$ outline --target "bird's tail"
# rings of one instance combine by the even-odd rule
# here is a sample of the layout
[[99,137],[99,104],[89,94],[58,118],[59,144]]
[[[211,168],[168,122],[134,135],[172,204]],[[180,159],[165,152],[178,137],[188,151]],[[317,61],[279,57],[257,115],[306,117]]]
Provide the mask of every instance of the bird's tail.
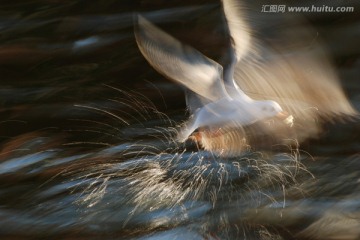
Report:
[[189,137],[196,129],[196,122],[194,117],[191,117],[189,120],[183,123],[178,132],[176,139],[179,142],[185,142]]

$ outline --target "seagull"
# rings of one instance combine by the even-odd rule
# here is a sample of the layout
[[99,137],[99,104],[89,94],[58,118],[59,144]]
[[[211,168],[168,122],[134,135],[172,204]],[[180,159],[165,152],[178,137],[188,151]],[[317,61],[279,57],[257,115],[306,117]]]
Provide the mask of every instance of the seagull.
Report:
[[335,115],[355,115],[356,111],[352,107],[342,91],[334,73],[324,60],[314,59],[312,55],[287,56],[286,54],[278,54],[275,58],[271,48],[261,45],[259,41],[252,36],[251,30],[243,16],[243,6],[236,0],[223,0],[222,5],[230,37],[228,52],[229,63],[222,66],[195,49],[182,43],[157,27],[141,15],[137,15],[137,22],[135,26],[135,36],[139,49],[150,65],[163,75],[185,87],[186,102],[191,115],[179,130],[177,139],[180,143],[190,139],[195,141],[206,150],[225,156],[236,156],[241,154],[244,150],[249,148],[245,128],[256,124],[258,130],[281,137],[289,133],[299,141],[319,133],[317,117],[330,118]]

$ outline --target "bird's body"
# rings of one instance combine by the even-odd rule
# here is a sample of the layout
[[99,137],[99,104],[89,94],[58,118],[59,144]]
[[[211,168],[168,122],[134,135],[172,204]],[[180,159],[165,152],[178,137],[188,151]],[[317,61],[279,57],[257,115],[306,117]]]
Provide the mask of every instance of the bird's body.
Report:
[[216,131],[225,125],[229,127],[234,127],[237,125],[247,125],[253,123],[256,119],[253,114],[248,111],[251,110],[251,103],[249,102],[241,101],[228,98],[224,98],[217,101],[209,103],[204,106],[200,108],[193,114],[192,118],[187,121],[185,125],[180,131],[178,135],[178,141],[183,142],[197,129],[212,126],[208,129]]
[[196,129],[207,127],[210,130],[218,131],[218,129],[225,128],[237,128],[240,126],[246,126],[265,119],[274,117],[280,114],[282,111],[281,107],[276,102],[270,101],[255,101],[249,98],[239,98],[233,99],[230,97],[224,98],[217,101],[211,102],[200,108],[194,113],[192,117],[179,132],[178,140],[181,142],[185,141]]

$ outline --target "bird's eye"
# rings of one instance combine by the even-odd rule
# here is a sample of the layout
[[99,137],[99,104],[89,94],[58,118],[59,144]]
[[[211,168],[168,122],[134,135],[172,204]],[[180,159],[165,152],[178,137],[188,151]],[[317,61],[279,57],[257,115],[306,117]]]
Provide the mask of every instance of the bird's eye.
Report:
[[266,107],[262,107],[262,110],[265,111],[268,109]]
[[274,112],[275,110],[275,108],[273,107],[271,107],[271,111]]

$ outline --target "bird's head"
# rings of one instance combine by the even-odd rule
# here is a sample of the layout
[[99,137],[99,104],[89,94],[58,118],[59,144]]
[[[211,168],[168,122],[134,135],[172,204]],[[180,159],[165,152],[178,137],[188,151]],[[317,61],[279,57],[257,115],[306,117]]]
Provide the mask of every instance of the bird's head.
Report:
[[270,100],[265,100],[263,101],[255,101],[254,106],[256,114],[256,115],[259,119],[263,119],[276,117],[282,120],[287,124],[292,125],[293,123],[293,117],[282,109],[282,108],[277,102]]

